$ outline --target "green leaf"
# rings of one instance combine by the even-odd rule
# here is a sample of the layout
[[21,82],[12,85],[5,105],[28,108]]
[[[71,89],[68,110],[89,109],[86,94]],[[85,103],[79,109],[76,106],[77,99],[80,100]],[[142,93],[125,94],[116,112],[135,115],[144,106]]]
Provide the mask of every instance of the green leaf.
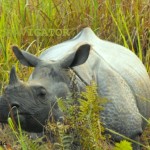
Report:
[[132,150],[132,148],[131,143],[125,140],[124,140],[119,143],[115,143],[115,147],[114,150]]

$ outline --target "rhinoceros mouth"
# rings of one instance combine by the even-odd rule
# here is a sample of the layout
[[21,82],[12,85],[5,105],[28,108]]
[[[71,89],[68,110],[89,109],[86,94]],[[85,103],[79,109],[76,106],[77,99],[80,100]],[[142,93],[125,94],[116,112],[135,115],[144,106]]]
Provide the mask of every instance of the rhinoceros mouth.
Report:
[[31,116],[33,115],[26,112],[20,112],[18,108],[15,106],[13,106],[10,110],[8,114],[8,118],[11,117],[18,118],[20,116]]

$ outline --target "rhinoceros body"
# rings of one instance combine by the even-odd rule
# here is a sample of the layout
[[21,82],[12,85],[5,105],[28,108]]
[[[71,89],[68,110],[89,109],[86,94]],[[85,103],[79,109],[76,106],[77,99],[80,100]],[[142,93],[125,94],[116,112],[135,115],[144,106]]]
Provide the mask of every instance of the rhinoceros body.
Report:
[[[30,77],[27,86],[31,87],[33,85],[39,86],[44,86],[47,92],[50,97],[46,104],[51,105],[51,102],[57,100],[53,97],[62,97],[60,96],[66,97],[70,93],[69,88],[70,79],[67,70],[65,73],[64,69],[69,68],[75,72],[77,80],[77,84],[79,87],[79,91],[83,90],[85,86],[90,84],[93,79],[98,87],[98,94],[103,97],[107,98],[109,101],[105,106],[104,110],[101,114],[101,119],[105,127],[109,129],[113,130],[130,138],[134,139],[141,134],[146,123],[141,117],[150,118],[150,103],[147,101],[150,100],[150,80],[147,72],[144,66],[137,56],[125,47],[106,41],[99,39],[90,28],[85,28],[76,36],[72,39],[59,44],[48,49],[41,54],[38,58],[26,52],[20,51],[15,47],[13,48],[14,53],[21,63],[27,66],[36,67],[33,73]],[[33,132],[38,132],[38,130],[34,130],[32,126],[32,122],[28,121],[28,126],[24,127],[25,130]],[[10,76],[10,80],[16,80],[15,70],[12,70]],[[11,89],[13,88],[13,84],[23,86],[23,83],[17,80],[14,83],[10,82]],[[112,133],[112,138],[118,142],[122,138]],[[55,113],[56,113],[55,117],[57,118],[63,115],[60,111],[56,111],[60,108],[56,108]],[[22,122],[25,123],[27,122],[26,117],[23,116]],[[14,103],[10,95],[9,104]],[[42,108],[43,107],[44,106],[40,103],[35,105]],[[48,113],[41,122],[44,124],[44,120],[48,117]],[[2,100],[5,99],[5,93],[1,98]],[[5,92],[9,95],[9,89]],[[51,107],[45,107],[50,111]],[[19,99],[16,103],[21,103]],[[30,110],[32,115],[34,116],[34,113]],[[40,118],[35,115],[39,121]],[[21,88],[25,91],[27,89]],[[45,110],[41,109],[39,112]],[[34,97],[33,95],[33,99],[37,99]],[[30,98],[31,101],[35,101]],[[27,102],[26,101],[24,97],[24,101]],[[40,130],[40,126],[38,129]],[[33,126],[37,125],[35,124]]]
[[95,80],[98,86],[98,93],[103,96],[112,101],[112,103],[108,103],[105,108],[105,110],[102,115],[102,117],[107,127],[131,136],[132,137],[137,133],[142,131],[142,124],[143,124],[142,120],[141,115],[146,118],[150,117],[150,105],[148,101],[150,98],[150,80],[146,70],[144,66],[137,56],[128,49],[122,46],[106,41],[99,39],[93,32],[93,31],[87,28],[82,31],[76,36],[72,39],[52,47],[48,49],[40,55],[40,59],[46,60],[47,61],[52,60],[56,61],[65,57],[72,49],[76,45],[81,42],[85,42],[91,45],[91,53],[87,61],[82,65],[73,68],[86,83],[89,84],[91,80]]

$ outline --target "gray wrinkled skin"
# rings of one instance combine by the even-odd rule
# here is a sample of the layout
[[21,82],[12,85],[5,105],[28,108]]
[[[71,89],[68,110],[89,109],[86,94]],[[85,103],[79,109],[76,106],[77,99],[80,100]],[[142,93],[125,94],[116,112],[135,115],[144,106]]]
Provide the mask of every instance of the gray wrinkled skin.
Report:
[[[141,115],[146,118],[150,118],[150,105],[148,101],[150,98],[150,80],[145,68],[141,61],[129,50],[119,45],[99,39],[90,28],[85,28],[76,36],[72,39],[52,47],[43,52],[39,58],[25,51],[20,51],[17,47],[13,47],[13,51],[19,61],[24,65],[35,68],[27,84],[21,81],[17,78],[14,67],[11,71],[10,76],[10,82],[4,93],[0,98],[0,122],[6,122],[9,111],[13,112],[15,120],[16,118],[16,106],[18,111],[21,122],[22,128],[27,131],[34,132],[41,132],[50,113],[58,121],[63,115],[57,105],[56,98],[62,97],[65,98],[71,94],[70,85],[69,68],[73,70],[77,74],[76,79],[79,91],[83,89],[86,84],[90,84],[91,80],[95,80],[98,86],[98,94],[108,99],[110,101],[105,105],[105,109],[101,115],[102,121],[105,127],[124,135],[135,140],[141,134],[145,126],[146,122],[142,119]],[[120,141],[122,137],[112,134],[112,138],[116,141]]]

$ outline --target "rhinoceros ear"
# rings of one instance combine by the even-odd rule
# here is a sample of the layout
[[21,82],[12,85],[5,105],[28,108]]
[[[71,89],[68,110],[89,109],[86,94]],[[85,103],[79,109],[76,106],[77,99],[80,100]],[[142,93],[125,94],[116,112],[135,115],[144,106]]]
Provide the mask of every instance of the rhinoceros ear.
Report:
[[22,64],[26,66],[34,67],[37,66],[37,65],[41,60],[35,56],[25,51],[21,51],[17,46],[13,46],[12,49],[15,55],[20,62]]
[[15,67],[12,67],[10,73],[9,85],[13,85],[17,83],[18,81],[19,83],[19,80],[16,74],[16,72]]
[[66,57],[61,60],[61,62],[60,62],[62,67],[65,68],[74,67],[82,64],[85,63],[85,62],[88,58],[89,57],[90,49],[91,46],[88,44],[83,44],[75,48],[75,50],[71,53],[66,56]]

